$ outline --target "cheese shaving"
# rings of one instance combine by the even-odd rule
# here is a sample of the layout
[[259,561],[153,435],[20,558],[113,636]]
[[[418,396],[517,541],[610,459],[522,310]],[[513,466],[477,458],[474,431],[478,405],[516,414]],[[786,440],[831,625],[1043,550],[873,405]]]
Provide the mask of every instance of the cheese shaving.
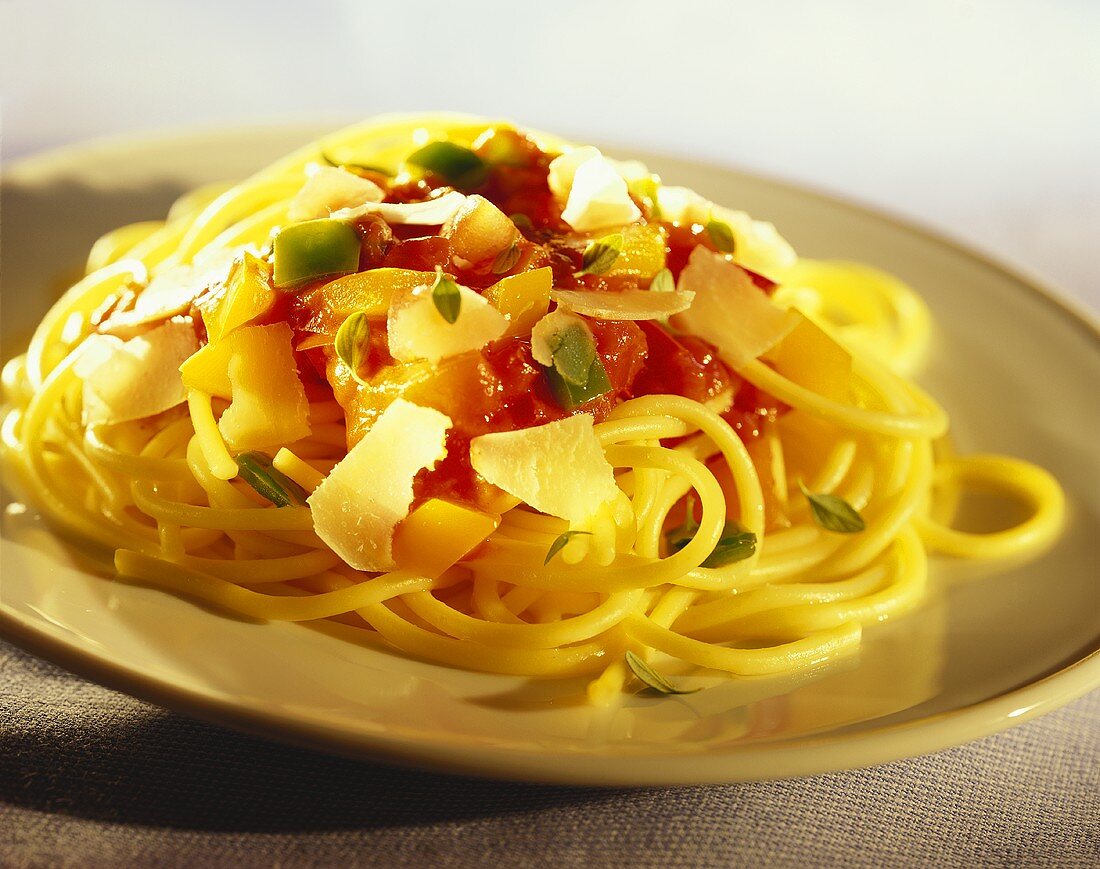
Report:
[[582,315],[609,320],[649,320],[662,319],[690,308],[695,293],[685,290],[678,290],[671,292],[655,292],[648,290],[627,290],[616,292],[553,290],[550,297],[560,305]]
[[574,525],[581,525],[590,521],[601,508],[619,495],[612,467],[607,461],[594,431],[592,417],[584,413],[534,428],[486,434],[475,438],[470,443],[470,458],[473,469],[492,484],[523,501],[538,511],[562,518]]
[[337,210],[357,207],[365,203],[380,202],[384,197],[384,191],[370,180],[340,168],[330,167],[316,167],[313,172],[291,202],[288,211],[288,221],[295,222],[327,217]]
[[716,346],[722,359],[736,370],[774,346],[803,319],[796,312],[786,311],[776,306],[766,294],[755,286],[745,271],[722,256],[698,246],[693,251],[679,279],[678,289],[694,292],[695,298],[690,308],[672,318],[672,325],[682,331],[702,337]]
[[190,317],[170,321],[144,334],[126,341],[110,335],[93,334],[83,342],[74,370],[83,381],[83,417],[85,425],[120,423],[156,415],[185,402],[186,393],[179,371],[180,365],[198,349],[198,341]]
[[433,226],[446,224],[463,206],[468,199],[465,195],[456,191],[451,191],[438,197],[419,202],[399,203],[367,202],[353,208],[343,208],[331,213],[330,217],[339,220],[353,220],[368,214],[377,214],[390,224],[396,224]]
[[453,424],[443,413],[397,398],[383,413],[367,433],[334,468],[308,499],[316,532],[347,564],[358,570],[381,571],[394,569],[393,538],[396,525],[408,515],[413,499],[413,480],[421,470],[432,467],[446,456],[446,434]]

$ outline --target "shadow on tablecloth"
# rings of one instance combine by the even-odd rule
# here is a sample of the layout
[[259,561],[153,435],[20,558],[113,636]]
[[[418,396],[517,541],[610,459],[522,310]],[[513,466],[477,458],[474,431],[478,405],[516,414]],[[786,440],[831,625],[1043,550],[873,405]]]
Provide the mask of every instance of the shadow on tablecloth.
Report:
[[[270,742],[196,721],[78,681],[43,662],[0,645],[0,666],[10,678],[20,669],[18,682],[5,677],[5,696],[0,759],[0,801],[26,809],[71,815],[95,820],[210,831],[262,832],[317,831],[457,821],[606,800],[624,791],[525,785],[442,775],[341,758]],[[15,708],[14,698],[34,683],[39,689]],[[90,692],[102,702],[89,707]]]

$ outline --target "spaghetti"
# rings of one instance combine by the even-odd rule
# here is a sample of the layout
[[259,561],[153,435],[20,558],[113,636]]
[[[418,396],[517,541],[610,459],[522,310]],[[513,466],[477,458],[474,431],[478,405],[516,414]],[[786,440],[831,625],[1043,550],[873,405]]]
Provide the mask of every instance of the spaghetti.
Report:
[[[313,143],[233,188],[205,187],[178,200],[165,220],[121,227],[95,243],[84,276],[46,314],[25,353],[4,368],[3,448],[29,499],[67,531],[114,549],[117,574],[259,619],[302,621],[334,618],[374,631],[404,653],[461,668],[537,677],[587,676],[591,701],[610,704],[631,678],[630,658],[660,666],[665,656],[736,676],[779,674],[820,665],[857,649],[863,626],[903,614],[921,603],[927,583],[927,549],[975,559],[1034,555],[1055,539],[1063,519],[1063,493],[1046,471],[1010,457],[948,455],[944,410],[910,381],[932,328],[923,302],[902,282],[864,265],[796,259],[774,230],[595,151],[482,120],[419,117],[369,122]],[[950,527],[955,503],[970,485],[1004,492],[1028,505],[1030,516],[1013,528],[980,535]],[[703,315],[708,298],[733,308],[726,284],[740,286],[736,342]],[[295,375],[291,386],[275,388],[280,364]]]

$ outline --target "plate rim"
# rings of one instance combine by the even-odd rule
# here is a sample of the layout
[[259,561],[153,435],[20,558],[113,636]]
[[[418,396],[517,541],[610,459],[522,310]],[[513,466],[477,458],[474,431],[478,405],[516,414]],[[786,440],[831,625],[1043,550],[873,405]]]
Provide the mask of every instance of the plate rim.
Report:
[[[12,644],[84,678],[162,707],[264,738],[359,759],[479,777],[548,784],[607,787],[682,786],[791,778],[859,769],[934,752],[988,736],[1063,706],[1100,686],[1100,645],[1063,667],[996,696],[919,719],[848,733],[802,737],[795,744],[759,743],[693,755],[652,752],[640,757],[586,755],[584,765],[561,764],[562,754],[486,746],[465,746],[461,752],[429,741],[383,734],[352,733],[315,722],[290,719],[156,678],[40,628],[6,605],[0,594],[0,636]],[[651,150],[650,155],[757,179],[790,193],[813,198],[889,225],[982,264],[1046,303],[1100,349],[1100,317],[1064,291],[941,231],[872,204],[819,187],[708,161]],[[17,158],[0,170],[0,183],[6,184],[59,172],[93,154],[102,156],[178,144],[183,141],[207,142],[298,131],[312,135],[323,125],[319,121],[271,125],[228,125],[123,134],[74,143]],[[648,761],[676,758],[677,770]]]

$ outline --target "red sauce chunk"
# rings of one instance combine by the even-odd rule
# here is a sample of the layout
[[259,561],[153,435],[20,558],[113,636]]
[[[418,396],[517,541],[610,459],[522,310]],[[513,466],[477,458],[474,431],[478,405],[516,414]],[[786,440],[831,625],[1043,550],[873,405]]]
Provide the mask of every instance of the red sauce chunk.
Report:
[[[327,299],[324,279],[282,294],[269,318],[290,323],[297,337],[299,369],[312,401],[334,396],[345,410],[349,450],[397,396],[442,411],[452,419],[447,456],[433,470],[420,473],[414,485],[417,497],[438,497],[486,506],[497,493],[474,473],[469,462],[469,441],[478,435],[541,425],[583,411],[601,422],[617,404],[636,396],[673,393],[717,407],[745,440],[755,437],[763,424],[784,411],[782,404],[736,376],[719,358],[715,348],[698,337],[674,334],[656,322],[586,318],[611,387],[608,392],[570,411],[558,404],[549,388],[543,367],[532,358],[529,335],[506,338],[432,364],[425,360],[401,363],[389,356],[385,316],[372,317],[369,345],[356,381],[339,362],[331,341],[347,314]],[[473,147],[490,168],[475,191],[510,216],[520,235],[503,266],[494,256],[473,264],[456,257],[442,227],[391,225],[371,214],[355,223],[361,239],[359,271],[387,268],[432,272],[439,268],[459,283],[480,293],[506,276],[550,266],[555,287],[610,292],[649,287],[648,274],[582,274],[582,256],[595,235],[577,233],[561,220],[561,208],[548,187],[549,164],[556,155],[543,152],[532,140],[511,129],[486,130]],[[696,246],[714,247],[703,226],[659,223],[667,267],[676,278]],[[388,202],[418,202],[445,192],[446,181],[431,174],[416,180],[371,175],[383,188]],[[764,277],[749,272],[756,285],[768,293],[775,286]]]

